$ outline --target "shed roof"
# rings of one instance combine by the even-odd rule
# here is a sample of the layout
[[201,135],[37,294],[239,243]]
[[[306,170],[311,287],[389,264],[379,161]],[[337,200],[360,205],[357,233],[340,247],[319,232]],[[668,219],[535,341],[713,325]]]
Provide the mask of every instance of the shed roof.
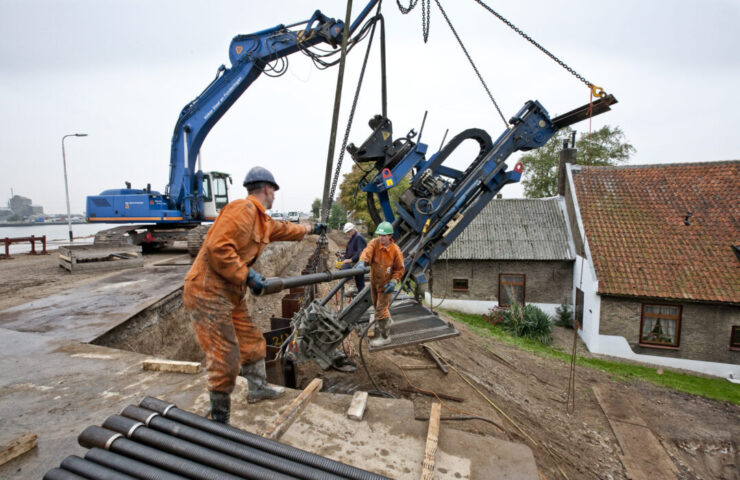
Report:
[[496,199],[491,201],[450,246],[440,259],[485,260],[574,260],[574,255],[569,243],[566,224],[558,197],[544,199]]
[[610,167],[584,167],[572,169],[574,185],[585,231],[599,282],[599,293],[684,300],[740,303],[740,263],[732,246],[740,244],[740,161]]

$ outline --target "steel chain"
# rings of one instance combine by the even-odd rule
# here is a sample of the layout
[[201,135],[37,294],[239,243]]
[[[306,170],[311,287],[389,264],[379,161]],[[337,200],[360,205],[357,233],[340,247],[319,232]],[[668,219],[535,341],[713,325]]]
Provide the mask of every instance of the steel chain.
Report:
[[[430,4],[431,0],[421,0],[422,4],[422,28],[424,43],[427,43],[429,35],[430,21],[430,10],[431,12]],[[418,4],[419,0],[410,0],[409,7],[404,7],[400,2],[400,0],[396,0],[397,5],[402,14],[407,14],[411,12]]]
[[479,4],[503,22],[513,30],[532,44],[544,53],[590,88],[594,85],[587,80],[564,62],[554,55],[504,17],[487,5],[481,0],[475,0],[475,2]]

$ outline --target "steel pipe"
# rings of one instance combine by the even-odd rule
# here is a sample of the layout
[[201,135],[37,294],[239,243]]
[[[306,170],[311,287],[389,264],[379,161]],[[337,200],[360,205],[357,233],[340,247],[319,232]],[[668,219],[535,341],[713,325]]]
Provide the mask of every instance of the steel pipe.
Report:
[[287,474],[306,480],[339,480],[347,477],[334,475],[324,470],[319,469],[290,460],[280,456],[205,432],[196,428],[190,427],[164,417],[150,410],[134,406],[128,406],[121,412],[122,416],[141,423],[155,430],[199,445],[206,448]]
[[[146,427],[143,423],[123,416],[116,415],[110,417],[103,423],[103,427],[125,435],[130,439],[137,442],[177,456],[190,459],[199,463],[249,479],[260,480],[292,480],[298,477],[284,474],[231,456],[166,434]],[[281,465],[281,472],[286,469],[287,465]]]
[[68,457],[61,462],[60,467],[66,470],[79,474],[86,478],[96,480],[136,480],[136,478],[100,465],[88,460],[73,455]]
[[187,480],[187,478],[179,475],[174,474],[116,453],[99,448],[93,448],[85,455],[85,459],[107,467],[130,475],[136,478],[147,480]]
[[191,479],[204,480],[243,480],[239,477],[168,453],[159,451],[153,448],[129,440],[119,433],[95,426],[89,426],[78,436],[78,443],[85,448],[103,448],[157,467],[177,473]]
[[355,480],[390,480],[386,477],[338,462],[271,440],[243,431],[231,426],[211,421],[205,418],[178,408],[174,405],[153,397],[145,397],[140,403],[140,407],[151,410],[177,422],[241,443],[291,460]]
[[268,286],[263,288],[260,295],[272,294],[290,288],[328,282],[339,279],[352,277],[369,272],[369,268],[354,268],[352,269],[330,271],[298,276],[281,278],[277,277],[271,277],[266,280]]
[[59,468],[55,468],[50,470],[44,475],[43,480],[89,480],[84,477],[78,475],[72,472]]

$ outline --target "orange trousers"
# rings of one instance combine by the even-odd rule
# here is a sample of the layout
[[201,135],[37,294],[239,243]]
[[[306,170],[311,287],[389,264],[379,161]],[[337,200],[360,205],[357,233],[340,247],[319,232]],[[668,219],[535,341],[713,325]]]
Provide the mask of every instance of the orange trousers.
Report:
[[244,297],[236,306],[225,297],[216,296],[196,299],[186,293],[185,302],[198,341],[206,357],[207,390],[230,394],[233,390],[242,365],[252,363],[266,358],[266,342],[259,328],[251,321]]

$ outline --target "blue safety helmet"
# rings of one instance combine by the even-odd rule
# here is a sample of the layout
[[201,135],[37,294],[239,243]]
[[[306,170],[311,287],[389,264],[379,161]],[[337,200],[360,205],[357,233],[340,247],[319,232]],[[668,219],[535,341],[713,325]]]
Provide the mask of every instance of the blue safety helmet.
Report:
[[251,168],[247,174],[243,183],[244,186],[247,187],[251,184],[263,182],[272,185],[276,191],[279,190],[279,186],[275,181],[274,177],[271,172],[264,168],[259,166]]

